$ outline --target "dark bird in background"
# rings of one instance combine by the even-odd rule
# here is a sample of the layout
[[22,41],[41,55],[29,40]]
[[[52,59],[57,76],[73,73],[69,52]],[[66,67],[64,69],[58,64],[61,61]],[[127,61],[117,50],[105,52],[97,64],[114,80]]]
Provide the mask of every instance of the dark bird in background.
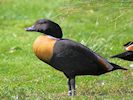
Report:
[[37,57],[44,62],[48,64],[54,68],[64,73],[65,75],[68,79],[68,89],[69,87],[68,95],[71,96],[75,95],[76,92],[75,87],[75,77],[79,75],[99,75],[119,69],[126,70],[128,70],[127,69],[117,65],[110,62],[98,55],[94,52],[85,46],[81,44],[71,40],[67,39],[62,39],[62,31],[59,25],[54,22],[51,21],[46,19],[41,19],[37,21],[36,22],[32,27],[26,28],[26,31],[32,31],[39,32],[43,33],[36,39],[33,45],[33,50]]
[[124,46],[126,51],[122,53],[112,56],[111,58],[119,58],[124,60],[133,61],[133,42],[129,41],[131,42],[129,42],[123,45]]
[[131,42],[127,42],[127,43],[122,46],[124,46],[126,51],[133,51],[133,42],[129,41]]

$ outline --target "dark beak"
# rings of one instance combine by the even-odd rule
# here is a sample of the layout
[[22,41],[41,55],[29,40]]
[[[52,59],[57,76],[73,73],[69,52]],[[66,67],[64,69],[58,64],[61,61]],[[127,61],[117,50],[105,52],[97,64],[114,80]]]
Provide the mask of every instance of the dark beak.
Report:
[[35,29],[34,25],[32,26],[24,29],[27,31],[35,31]]

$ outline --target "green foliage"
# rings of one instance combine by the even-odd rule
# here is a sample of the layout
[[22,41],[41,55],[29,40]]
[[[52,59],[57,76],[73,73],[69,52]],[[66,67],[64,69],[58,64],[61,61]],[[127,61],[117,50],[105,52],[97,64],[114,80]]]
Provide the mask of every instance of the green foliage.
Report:
[[67,96],[67,88],[66,79],[62,73],[55,70],[46,64],[42,62],[37,59],[32,51],[32,44],[35,39],[41,33],[34,33],[25,32],[24,28],[25,28],[31,25],[38,19],[43,18],[47,18],[52,20],[58,23],[63,28],[64,38],[69,38],[81,43],[87,46],[103,57],[115,63],[125,67],[129,69],[128,71],[117,71],[96,77],[92,76],[82,76],[76,78],[77,90],[77,96],[73,98],[79,100],[83,99],[88,100],[88,98],[91,99],[101,100],[106,99],[112,100],[113,99],[120,99],[131,100],[133,97],[132,95],[133,91],[133,69],[128,66],[133,63],[117,59],[108,59],[113,55],[124,51],[122,44],[133,40],[133,15],[133,5],[132,0],[68,0],[30,0],[0,0],[0,58],[0,98],[6,100],[11,99],[15,100],[16,99],[31,99],[29,100],[38,99],[38,100],[45,99],[72,99]]

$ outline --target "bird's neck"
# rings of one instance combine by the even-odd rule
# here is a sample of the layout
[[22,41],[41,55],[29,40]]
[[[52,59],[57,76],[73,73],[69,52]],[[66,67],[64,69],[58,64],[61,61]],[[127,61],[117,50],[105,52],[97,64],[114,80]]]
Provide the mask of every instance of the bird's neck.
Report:
[[46,36],[47,38],[59,40],[61,39],[50,35],[44,34],[41,36]]

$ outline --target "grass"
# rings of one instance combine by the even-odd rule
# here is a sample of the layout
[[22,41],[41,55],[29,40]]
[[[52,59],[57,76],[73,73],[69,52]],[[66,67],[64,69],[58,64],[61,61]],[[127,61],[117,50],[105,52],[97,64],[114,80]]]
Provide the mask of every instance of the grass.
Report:
[[87,46],[100,55],[110,61],[125,67],[129,69],[128,71],[116,71],[102,75],[98,77],[90,76],[84,76],[76,77],[77,96],[72,98],[78,100],[82,99],[87,100],[88,98],[91,99],[101,100],[105,99],[110,100],[114,99],[119,100],[119,99],[130,100],[133,98],[133,69],[128,66],[133,62],[129,62],[118,59],[110,59],[110,56],[124,51],[122,44],[133,40],[133,16],[133,5],[132,0],[123,1],[123,0],[65,0],[51,0],[47,1],[43,0],[25,0],[21,1],[15,0],[0,0],[0,48],[1,46],[0,53],[0,98],[4,100],[13,99],[11,100],[20,99],[29,99],[31,100],[36,99],[40,100],[45,99],[72,99],[67,96],[67,88],[66,79],[64,75],[60,72],[55,70],[46,64],[42,62],[37,59],[32,51],[32,43],[40,33],[29,33],[25,32],[24,28],[31,25],[38,19],[43,18],[47,18],[52,20],[58,23],[63,28],[64,38],[68,38],[74,40],[83,44]]

